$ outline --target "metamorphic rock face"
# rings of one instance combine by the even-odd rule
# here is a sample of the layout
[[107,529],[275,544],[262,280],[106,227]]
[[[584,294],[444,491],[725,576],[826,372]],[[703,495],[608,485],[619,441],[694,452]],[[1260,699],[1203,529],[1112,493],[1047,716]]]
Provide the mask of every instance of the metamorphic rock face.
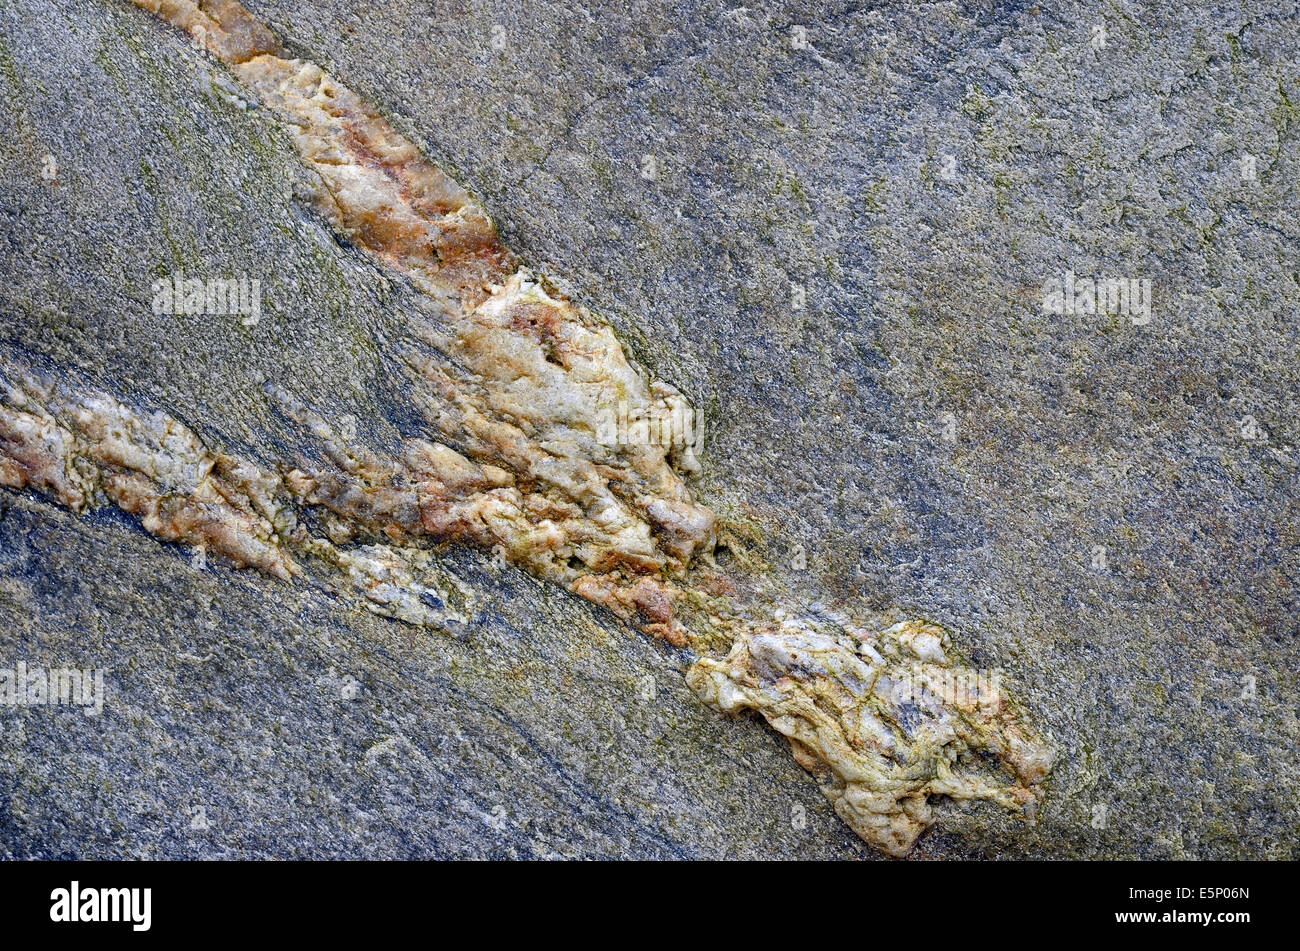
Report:
[[450,606],[473,595],[442,590],[426,571],[436,545],[476,545],[609,609],[646,633],[695,652],[687,682],[704,702],[721,711],[754,710],[789,740],[798,762],[815,775],[840,816],[866,841],[892,855],[904,855],[932,820],[930,796],[989,800],[1032,816],[1053,756],[996,682],[963,669],[943,630],[917,621],[874,631],[821,608],[788,605],[756,572],[722,571],[711,558],[717,529],[713,514],[694,499],[683,478],[698,467],[688,440],[610,440],[614,409],[632,419],[680,417],[690,409],[675,387],[648,379],[627,359],[611,328],[516,263],[482,208],[365,102],[311,62],[293,58],[236,0],[131,0],[188,35],[229,69],[259,106],[285,124],[314,180],[312,202],[334,231],[423,292],[426,310],[384,354],[388,371],[401,382],[423,431],[391,459],[365,449],[302,403],[268,383],[287,420],[319,441],[323,462],[296,461],[273,472],[210,447],[165,412],[140,413],[65,374],[24,366],[15,357],[0,361],[0,485],[36,491],[77,512],[111,504],[138,518],[147,533],[283,579],[312,578],[386,616],[439,631],[466,618]]

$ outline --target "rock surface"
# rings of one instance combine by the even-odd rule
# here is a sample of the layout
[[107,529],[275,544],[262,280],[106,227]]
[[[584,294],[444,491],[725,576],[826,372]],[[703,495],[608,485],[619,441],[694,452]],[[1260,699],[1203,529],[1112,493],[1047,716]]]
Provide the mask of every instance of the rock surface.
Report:
[[[859,6],[489,5],[247,0],[287,46],[347,81],[482,200],[523,262],[570,281],[573,296],[609,318],[634,356],[707,410],[707,446],[693,491],[732,527],[726,546],[811,602],[930,618],[946,626],[976,666],[998,668],[1061,751],[1035,823],[987,806],[943,805],[917,856],[1294,857],[1297,829],[1297,391],[1300,339],[1297,211],[1300,29],[1293,4],[1164,10],[1084,4]],[[473,623],[441,637],[378,618],[327,592],[192,561],[111,511],[78,518],[29,495],[0,494],[0,663],[104,668],[109,696],[99,718],[66,709],[0,709],[0,853],[9,856],[458,856],[867,857],[875,854],[848,831],[770,730],[703,709],[682,683],[687,657],[639,637],[595,607],[469,550],[448,552],[440,566],[478,596]],[[166,407],[207,442],[246,456],[309,451],[278,426],[263,383],[330,397],[378,443],[401,429],[401,402],[373,349],[418,297],[331,234],[303,199],[303,173],[285,133],[250,111],[220,65],[125,0],[0,0],[0,269],[0,343],[143,407]],[[261,279],[262,319],[153,314],[151,282],[174,272]],[[1151,317],[1044,312],[1044,284],[1065,273],[1151,281]]]

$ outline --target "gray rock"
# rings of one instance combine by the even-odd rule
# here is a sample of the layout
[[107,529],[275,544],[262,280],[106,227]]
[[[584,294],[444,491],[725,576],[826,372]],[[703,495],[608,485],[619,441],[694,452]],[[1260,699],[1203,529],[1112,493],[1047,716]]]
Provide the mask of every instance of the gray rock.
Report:
[[[869,612],[892,607],[945,624],[978,666],[998,668],[1062,751],[1035,824],[988,806],[948,807],[916,852],[931,857],[1294,858],[1297,834],[1297,386],[1300,349],[1297,172],[1299,23],[1294,3],[1158,8],[1082,3],[744,7],[722,5],[386,4],[382,15],[347,0],[247,0],[281,38],[363,94],[485,202],[514,250],[610,319],[636,358],[708,410],[708,444],[697,494],[727,520],[754,528],[742,546],[807,599]],[[0,709],[0,855],[23,857],[390,857],[443,856],[870,857],[768,729],[703,710],[680,682],[685,656],[633,634],[592,606],[469,551],[447,553],[444,566],[482,599],[466,630],[438,637],[375,617],[326,592],[191,561],[108,511],[80,519],[29,496],[0,495],[0,663],[105,668],[108,699],[99,718],[60,708]],[[144,407],[165,407],[208,441],[267,464],[305,449],[274,424],[262,382],[332,397],[382,444],[401,428],[400,402],[373,347],[416,301],[295,199],[303,174],[284,132],[242,103],[218,64],[125,0],[0,0],[0,343]],[[259,322],[152,314],[150,282],[176,270],[261,277],[266,311]],[[1064,273],[1151,281],[1151,316],[1045,313],[1044,283]]]

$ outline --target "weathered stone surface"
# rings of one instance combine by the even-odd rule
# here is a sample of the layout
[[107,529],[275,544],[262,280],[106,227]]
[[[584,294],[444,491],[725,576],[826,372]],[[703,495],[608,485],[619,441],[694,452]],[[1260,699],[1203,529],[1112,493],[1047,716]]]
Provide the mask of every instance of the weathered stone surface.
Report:
[[[288,46],[346,81],[481,198],[524,263],[570,280],[574,297],[608,316],[636,358],[708,411],[708,445],[694,492],[734,529],[725,539],[738,562],[769,562],[774,585],[863,614],[890,608],[943,623],[977,666],[998,667],[1061,752],[1036,825],[986,806],[946,806],[918,855],[1290,857],[1296,840],[1297,318],[1297,22],[1293,5],[1122,12],[1102,5],[728,8],[723,5],[568,8],[248,1]],[[0,496],[0,662],[106,668],[110,701],[99,719],[68,710],[0,709],[0,849],[11,855],[868,855],[769,731],[704,710],[680,682],[687,661],[564,593],[467,551],[447,555],[447,569],[480,596],[477,619],[456,637],[414,633],[323,592],[215,566],[200,569],[110,512],[78,519],[29,496]],[[287,136],[244,102],[222,67],[124,0],[0,2],[1,330],[5,345],[143,407],[165,407],[207,441],[269,466],[314,447],[281,425],[262,383],[328,399],[378,446],[402,434],[401,399],[373,347],[419,308],[418,294],[333,237],[304,201],[303,173]],[[174,271],[262,279],[266,309],[260,322],[152,314],[150,283]],[[1151,280],[1152,320],[1043,313],[1043,283],[1062,272]],[[190,828],[200,805],[212,828]]]

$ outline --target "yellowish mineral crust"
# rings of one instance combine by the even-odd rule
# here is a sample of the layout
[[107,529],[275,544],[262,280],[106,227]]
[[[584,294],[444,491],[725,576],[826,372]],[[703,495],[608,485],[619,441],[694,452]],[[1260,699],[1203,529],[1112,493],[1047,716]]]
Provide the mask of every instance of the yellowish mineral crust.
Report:
[[286,460],[275,472],[209,447],[166,412],[138,413],[108,395],[9,361],[0,365],[0,486],[40,493],[75,511],[111,504],[137,517],[149,534],[288,581],[308,573],[385,616],[431,628],[466,619],[472,593],[449,590],[430,553],[440,544],[475,544],[607,608],[643,632],[697,652],[687,682],[705,703],[727,713],[754,710],[789,740],[797,761],[815,775],[839,815],[865,840],[890,855],[904,855],[934,819],[931,798],[984,799],[1031,815],[1051,765],[1051,752],[996,683],[950,690],[961,667],[943,630],[914,622],[873,631],[849,621],[790,608],[757,577],[728,576],[712,564],[715,516],[695,500],[684,479],[697,465],[688,444],[606,438],[613,407],[635,418],[690,409],[672,385],[650,379],[630,362],[609,326],[516,262],[482,207],[360,98],[311,62],[288,57],[274,36],[235,0],[131,0],[189,35],[230,69],[265,110],[283,123],[314,180],[313,203],[334,231],[424,292],[429,307],[385,353],[423,426],[388,456],[345,438],[317,410],[271,384],[267,391],[286,419],[319,442],[318,461]]
[[[849,628],[823,618],[782,616],[780,620],[739,633],[726,657],[699,660],[687,673],[688,684],[705,703],[727,713],[752,708],[789,739],[797,760],[817,776],[839,815],[866,841],[893,855],[904,855],[933,820],[930,796],[991,800],[1014,810],[1034,806],[1052,760],[1049,748],[1024,730],[1018,714],[996,686],[980,676],[953,677],[945,631],[932,625],[908,621],[878,632]],[[990,772],[980,754],[993,754],[1000,768]]]

